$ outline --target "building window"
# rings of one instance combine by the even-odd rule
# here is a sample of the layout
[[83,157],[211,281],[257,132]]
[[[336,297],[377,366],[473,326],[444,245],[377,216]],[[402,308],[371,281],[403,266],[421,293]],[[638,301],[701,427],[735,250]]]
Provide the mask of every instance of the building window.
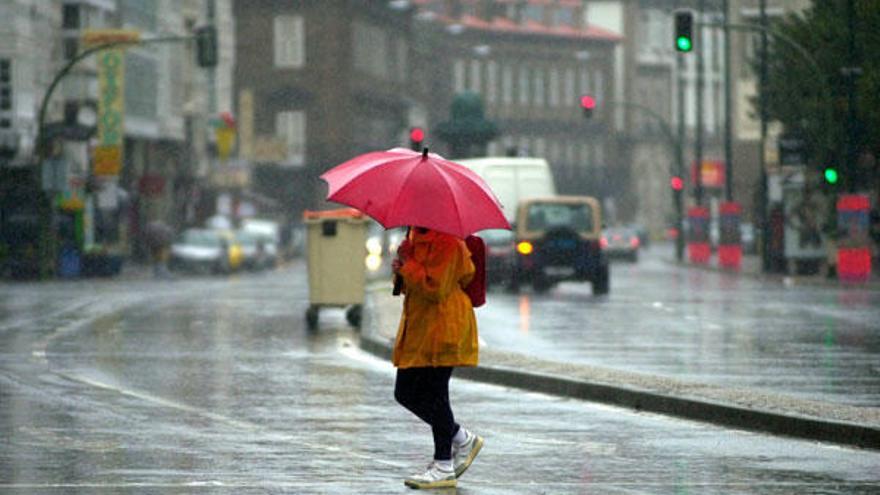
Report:
[[12,108],[12,64],[10,59],[0,59],[0,114],[7,112],[11,112]]
[[404,83],[407,79],[408,59],[408,46],[405,40],[401,39],[398,39],[396,44],[397,48],[397,54],[398,80]]
[[513,68],[509,65],[503,65],[502,70],[502,102],[505,104],[511,104],[513,101]]
[[590,94],[590,87],[591,87],[589,79],[589,74],[588,69],[584,68],[580,70],[580,94],[582,95],[586,94]]
[[575,89],[575,73],[573,69],[570,68],[565,70],[564,89],[564,101],[563,105],[567,107],[576,105],[577,96]]
[[481,76],[481,64],[479,60],[471,60],[470,67],[470,82],[469,89],[474,92],[481,93],[481,83],[482,85]]
[[279,16],[274,19],[273,30],[274,64],[276,68],[302,68],[305,64],[305,42],[304,21],[302,16]]
[[540,137],[535,139],[535,145],[534,156],[541,157],[545,157],[547,149],[547,141],[545,137]]
[[158,0],[121,0],[120,5],[121,16],[124,24],[128,24],[146,31],[155,31],[157,26]]
[[558,107],[560,104],[560,95],[559,88],[560,90],[559,71],[555,68],[551,68],[549,74],[549,105],[553,107]]
[[524,11],[524,18],[525,20],[539,23],[544,24],[544,7],[541,5],[527,5]]
[[353,26],[352,49],[354,68],[361,72],[368,74],[382,80],[393,80],[394,76],[390,70],[390,56],[388,33],[378,26],[359,22],[355,22]]
[[555,14],[555,25],[562,25],[573,26],[575,23],[575,16],[574,9],[567,7],[557,7]]
[[79,48],[78,45],[78,39],[74,37],[69,37],[64,39],[63,44],[64,56],[66,60],[71,60],[76,57]]
[[81,24],[80,19],[80,5],[74,4],[63,4],[62,19],[62,29],[79,29]]
[[302,166],[305,162],[306,140],[306,115],[304,111],[283,111],[276,114],[276,136],[286,145],[287,151],[287,157],[284,165],[293,166]]
[[604,75],[601,71],[597,70],[594,73],[594,95],[597,101],[604,101]]
[[545,90],[544,69],[536,69],[534,72],[534,97],[535,95],[534,101],[535,105],[542,108],[545,104]]
[[460,59],[455,59],[453,67],[454,91],[456,93],[462,93],[465,89],[465,70],[464,61]]
[[530,78],[529,69],[526,67],[521,67],[519,75],[519,103],[523,105],[528,105],[530,102],[529,87],[530,89]]
[[488,102],[493,104],[497,102],[497,85],[498,63],[494,61],[488,61],[487,66],[486,97]]

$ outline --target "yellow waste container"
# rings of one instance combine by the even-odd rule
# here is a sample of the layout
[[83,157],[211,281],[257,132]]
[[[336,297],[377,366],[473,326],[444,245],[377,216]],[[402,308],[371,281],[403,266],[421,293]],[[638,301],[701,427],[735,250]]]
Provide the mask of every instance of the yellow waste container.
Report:
[[310,305],[306,313],[306,319],[309,329],[317,328],[320,308],[325,306],[334,307],[347,307],[346,316],[349,323],[356,327],[360,325],[365,294],[365,266],[367,227],[368,222],[363,213],[353,209],[338,209],[322,211],[304,211],[304,222],[307,228],[307,243],[309,298]]

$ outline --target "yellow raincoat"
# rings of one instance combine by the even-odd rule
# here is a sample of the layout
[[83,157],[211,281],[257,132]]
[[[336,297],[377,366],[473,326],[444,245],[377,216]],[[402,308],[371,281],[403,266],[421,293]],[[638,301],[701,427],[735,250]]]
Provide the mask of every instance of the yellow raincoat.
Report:
[[469,298],[463,290],[474,276],[475,269],[468,250],[464,242],[452,236],[430,230],[422,234],[412,231],[413,255],[405,261],[399,272],[403,279],[404,305],[392,358],[393,364],[398,368],[476,366],[478,361],[478,340],[475,314]]

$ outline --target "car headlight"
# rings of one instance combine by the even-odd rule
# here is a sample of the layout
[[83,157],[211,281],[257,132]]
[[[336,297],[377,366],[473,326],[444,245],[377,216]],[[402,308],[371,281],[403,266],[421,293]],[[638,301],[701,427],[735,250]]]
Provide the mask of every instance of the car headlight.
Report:
[[382,247],[380,238],[372,237],[366,241],[366,246],[367,252],[371,255],[380,256],[382,253]]

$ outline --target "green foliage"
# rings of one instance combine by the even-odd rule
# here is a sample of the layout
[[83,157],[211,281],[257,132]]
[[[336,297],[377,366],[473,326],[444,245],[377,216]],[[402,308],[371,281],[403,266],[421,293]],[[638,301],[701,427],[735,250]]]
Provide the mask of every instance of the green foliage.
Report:
[[[855,149],[878,153],[880,147],[880,40],[880,0],[852,0],[855,10],[851,27],[848,12],[848,0],[816,0],[811,8],[800,14],[790,15],[770,28],[802,46],[818,64],[820,73],[796,48],[771,36],[768,57],[768,79],[764,94],[767,101],[768,119],[781,121],[787,132],[805,137],[811,163],[817,167],[830,162],[846,163],[846,147],[851,124],[856,132]],[[841,70],[850,66],[861,67],[862,73],[855,81],[856,121],[849,120],[849,77]],[[850,55],[850,32],[855,33],[855,60]],[[754,62],[755,71],[760,71],[760,56]],[[759,101],[757,97],[754,101],[757,114]]]
[[451,106],[451,116],[450,120],[440,123],[437,129],[438,137],[450,145],[452,157],[459,158],[473,154],[473,147],[483,147],[498,135],[497,125],[492,121],[486,119],[482,99],[478,94],[471,92],[464,92],[455,96]]

